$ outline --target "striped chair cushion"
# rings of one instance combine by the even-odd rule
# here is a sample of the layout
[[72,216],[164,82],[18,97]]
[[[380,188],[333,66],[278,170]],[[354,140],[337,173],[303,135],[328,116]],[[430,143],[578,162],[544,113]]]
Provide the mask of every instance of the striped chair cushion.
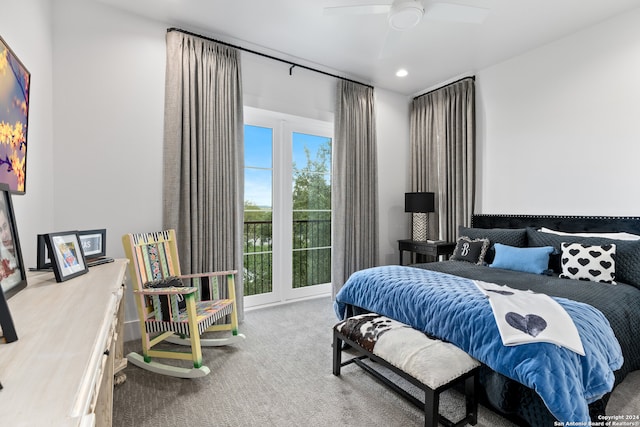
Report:
[[[196,302],[196,309],[199,334],[201,334],[218,320],[227,315],[231,314],[233,307],[233,301],[229,299],[221,299],[223,300],[204,301]],[[169,322],[161,320],[149,319],[145,322],[147,333],[167,332],[171,331],[183,335],[190,336],[187,313],[187,310],[181,310],[176,320]]]

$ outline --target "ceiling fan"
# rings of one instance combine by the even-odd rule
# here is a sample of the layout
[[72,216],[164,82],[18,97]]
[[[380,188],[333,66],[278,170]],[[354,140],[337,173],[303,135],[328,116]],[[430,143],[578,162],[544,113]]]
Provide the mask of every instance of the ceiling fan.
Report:
[[400,38],[400,33],[408,30],[419,24],[423,18],[429,20],[480,24],[488,17],[489,9],[451,3],[414,0],[393,0],[392,4],[369,4],[346,6],[324,7],[324,15],[349,15],[386,14],[389,29],[381,55],[397,44]]

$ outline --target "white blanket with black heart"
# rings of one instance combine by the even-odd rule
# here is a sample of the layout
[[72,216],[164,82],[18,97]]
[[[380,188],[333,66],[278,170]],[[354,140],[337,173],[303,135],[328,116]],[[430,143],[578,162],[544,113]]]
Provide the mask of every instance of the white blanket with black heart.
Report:
[[495,284],[476,280],[474,282],[481,292],[489,299],[502,341],[505,346],[511,346],[536,342],[545,342],[562,346],[583,356],[586,355],[577,329],[572,319],[561,305],[546,294],[535,293],[531,291],[523,291]]

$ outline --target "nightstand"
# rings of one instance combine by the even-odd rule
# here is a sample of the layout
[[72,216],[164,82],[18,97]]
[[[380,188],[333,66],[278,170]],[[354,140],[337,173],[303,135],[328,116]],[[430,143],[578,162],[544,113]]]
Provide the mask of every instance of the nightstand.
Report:
[[[407,239],[398,241],[400,255],[398,264],[403,265],[403,255],[405,251],[411,252],[410,260],[410,264],[417,262],[428,262],[424,258],[428,257],[433,261],[437,261],[441,255],[447,258],[453,254],[456,244],[452,242],[439,242],[417,241]],[[422,257],[416,257],[416,255],[422,255]]]

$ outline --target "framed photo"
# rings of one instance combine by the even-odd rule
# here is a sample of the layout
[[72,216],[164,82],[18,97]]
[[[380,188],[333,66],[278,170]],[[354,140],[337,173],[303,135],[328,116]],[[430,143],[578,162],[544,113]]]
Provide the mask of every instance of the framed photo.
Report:
[[52,263],[49,254],[49,252],[46,241],[46,234],[37,234],[37,270],[46,270],[52,268]]
[[14,295],[27,285],[26,276],[26,271],[24,267],[13,208],[9,186],[0,182],[0,285],[4,294],[7,299]]
[[45,238],[52,263],[54,273],[57,282],[61,282],[83,274],[87,273],[88,269],[83,252],[79,236],[77,231],[67,231],[67,232],[48,233]]
[[0,182],[0,292],[0,326],[2,330],[3,339],[7,342],[12,342],[18,339],[8,305],[6,301],[18,292],[26,287],[27,283],[18,234],[9,185]]
[[87,230],[79,231],[78,234],[80,238],[82,249],[86,259],[91,259],[106,256],[106,229],[96,229],[94,230]]

